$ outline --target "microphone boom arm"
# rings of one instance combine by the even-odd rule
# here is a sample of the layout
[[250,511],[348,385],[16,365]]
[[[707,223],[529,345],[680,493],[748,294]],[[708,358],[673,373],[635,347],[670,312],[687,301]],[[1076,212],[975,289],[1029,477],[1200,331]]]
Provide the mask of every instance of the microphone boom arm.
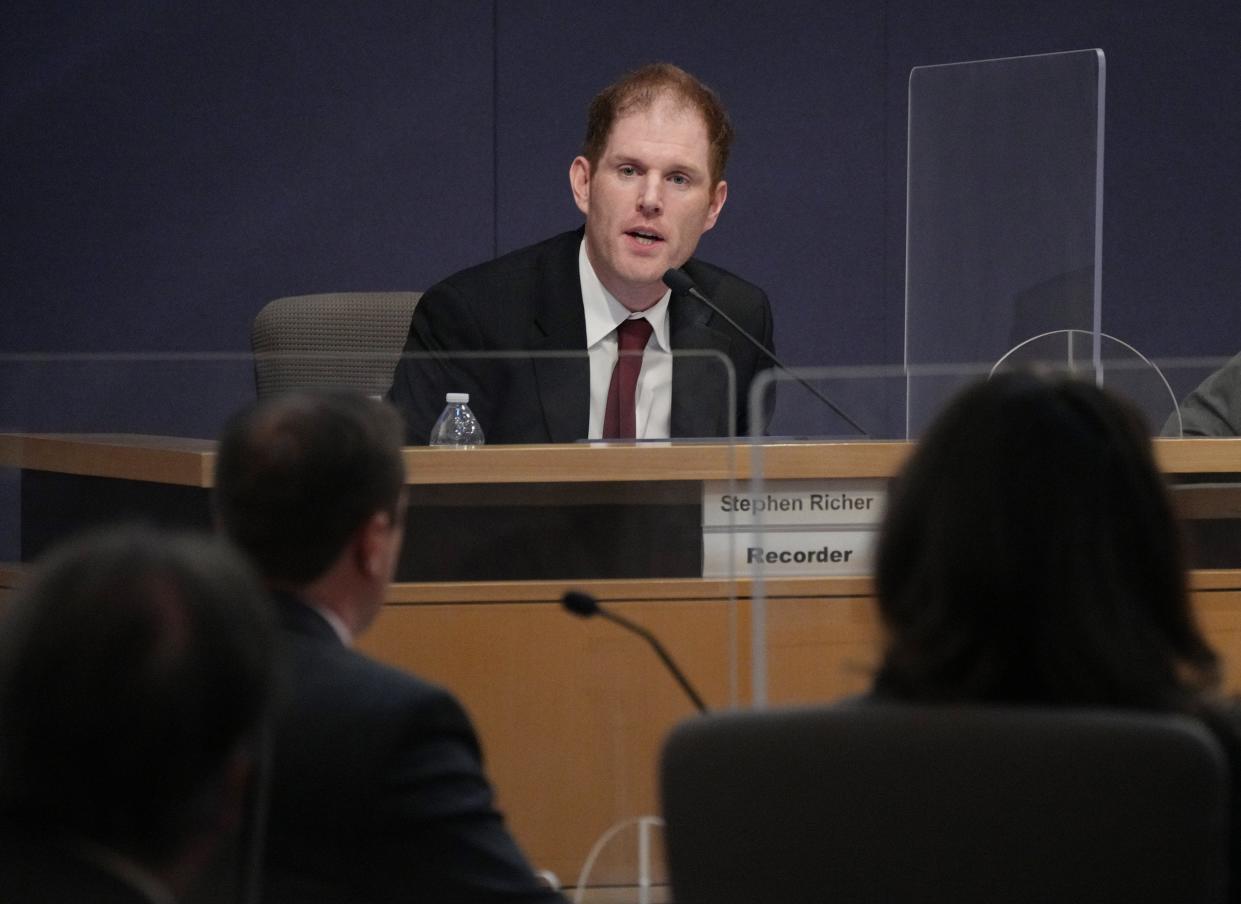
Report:
[[820,391],[781,362],[772,351],[768,349],[697,288],[691,277],[679,268],[668,269],[663,278],[664,283],[675,291],[681,291],[697,299],[721,317],[735,330],[745,338],[778,368],[795,380],[863,436],[870,437],[869,433]]
[[700,713],[707,713],[708,709],[704,702],[672,659],[658,639],[653,634],[643,627],[620,615],[603,608],[599,608],[597,614],[626,628],[644,638],[651,646],[694,704]]

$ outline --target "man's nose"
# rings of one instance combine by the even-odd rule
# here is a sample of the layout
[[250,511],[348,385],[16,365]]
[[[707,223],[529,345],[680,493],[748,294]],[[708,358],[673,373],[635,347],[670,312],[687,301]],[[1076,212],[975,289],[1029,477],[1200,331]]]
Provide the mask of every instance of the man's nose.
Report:
[[651,216],[659,214],[662,210],[662,181],[657,175],[648,173],[646,178],[642,181],[638,204],[640,210],[644,215]]

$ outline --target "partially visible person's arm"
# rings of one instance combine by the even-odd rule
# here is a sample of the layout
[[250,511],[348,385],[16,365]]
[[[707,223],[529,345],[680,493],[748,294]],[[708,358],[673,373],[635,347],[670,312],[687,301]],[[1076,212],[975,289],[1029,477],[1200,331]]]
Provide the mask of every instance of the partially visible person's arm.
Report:
[[[1179,406],[1184,436],[1229,437],[1241,436],[1241,354],[1238,354],[1196,388]],[[1176,412],[1163,426],[1162,434],[1172,436],[1178,435]]]

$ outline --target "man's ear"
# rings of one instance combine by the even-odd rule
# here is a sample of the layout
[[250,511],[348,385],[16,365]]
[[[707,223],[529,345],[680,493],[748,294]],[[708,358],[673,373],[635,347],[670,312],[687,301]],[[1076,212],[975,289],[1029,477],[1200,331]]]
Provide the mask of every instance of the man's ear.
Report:
[[378,511],[368,518],[358,529],[352,541],[352,548],[356,566],[361,573],[371,578],[386,576],[387,562],[387,545],[392,527],[392,517],[387,511]]
[[712,191],[712,196],[705,223],[703,230],[705,232],[713,228],[723,207],[727,197],[727,181],[721,180],[716,185]]
[[590,186],[592,175],[591,164],[584,156],[578,156],[572,161],[569,173],[571,187],[575,202],[579,210],[586,216],[589,212]]

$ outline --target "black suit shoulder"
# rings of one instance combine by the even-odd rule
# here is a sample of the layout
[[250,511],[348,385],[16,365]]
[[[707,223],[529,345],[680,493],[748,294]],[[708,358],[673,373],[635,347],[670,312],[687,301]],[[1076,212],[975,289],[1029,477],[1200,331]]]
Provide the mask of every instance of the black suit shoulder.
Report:
[[440,730],[451,729],[466,732],[473,738],[465,712],[453,695],[442,687],[333,643],[296,635],[288,638],[288,648],[295,672],[291,679],[301,702],[293,701],[295,706],[325,708],[324,718],[328,721],[343,720],[370,722],[395,729],[402,721],[411,721]]
[[447,349],[462,350],[523,349],[529,321],[538,306],[548,302],[542,291],[549,281],[555,282],[576,259],[582,236],[581,230],[564,233],[455,273],[436,284],[424,294],[415,310],[406,344],[406,351]]
[[[585,323],[576,261],[583,231],[570,231],[458,272],[436,284],[420,299],[412,317],[402,359],[396,367],[389,398],[405,416],[408,444],[423,445],[444,406],[446,392],[466,392],[489,442],[549,442],[534,374],[529,361],[513,356],[478,357],[492,352],[509,353],[530,351],[536,345],[541,352],[582,351],[585,341]],[[540,327],[554,323],[559,331],[551,340]]]
[[443,688],[346,648],[336,640],[286,632],[288,702],[278,723],[274,767],[273,797],[276,808],[286,807],[304,825],[320,820],[368,823],[384,792],[384,772],[399,762],[402,770],[425,760],[471,771],[483,782],[481,750],[467,715],[455,697]]
[[[761,288],[722,268],[703,260],[691,259],[682,268],[694,281],[700,291],[736,320],[769,349],[773,349],[772,340],[772,317],[769,299]],[[726,324],[715,322],[715,318],[707,318],[712,325],[724,330],[731,330]],[[757,368],[763,367],[765,362],[760,360],[755,362]],[[686,299],[687,302],[697,304],[696,300]]]
[[521,286],[538,280],[546,267],[560,265],[571,256],[575,258],[584,232],[579,229],[564,232],[534,244],[511,251],[493,259],[466,268],[445,278],[431,288],[427,294],[432,294],[441,289],[448,289],[455,293],[470,294],[492,291],[497,284]]
[[709,262],[693,257],[682,268],[695,282],[700,290],[709,297],[719,293],[743,298],[753,301],[766,298],[765,293],[757,286],[731,272]]
[[287,704],[277,722],[273,752],[268,835],[268,900],[274,903],[322,901],[396,901],[419,897],[438,901],[558,902],[562,899],[539,887],[528,863],[505,828],[484,772],[477,737],[462,706],[448,690],[344,647],[314,613],[301,612],[296,626],[284,621],[289,683]]

